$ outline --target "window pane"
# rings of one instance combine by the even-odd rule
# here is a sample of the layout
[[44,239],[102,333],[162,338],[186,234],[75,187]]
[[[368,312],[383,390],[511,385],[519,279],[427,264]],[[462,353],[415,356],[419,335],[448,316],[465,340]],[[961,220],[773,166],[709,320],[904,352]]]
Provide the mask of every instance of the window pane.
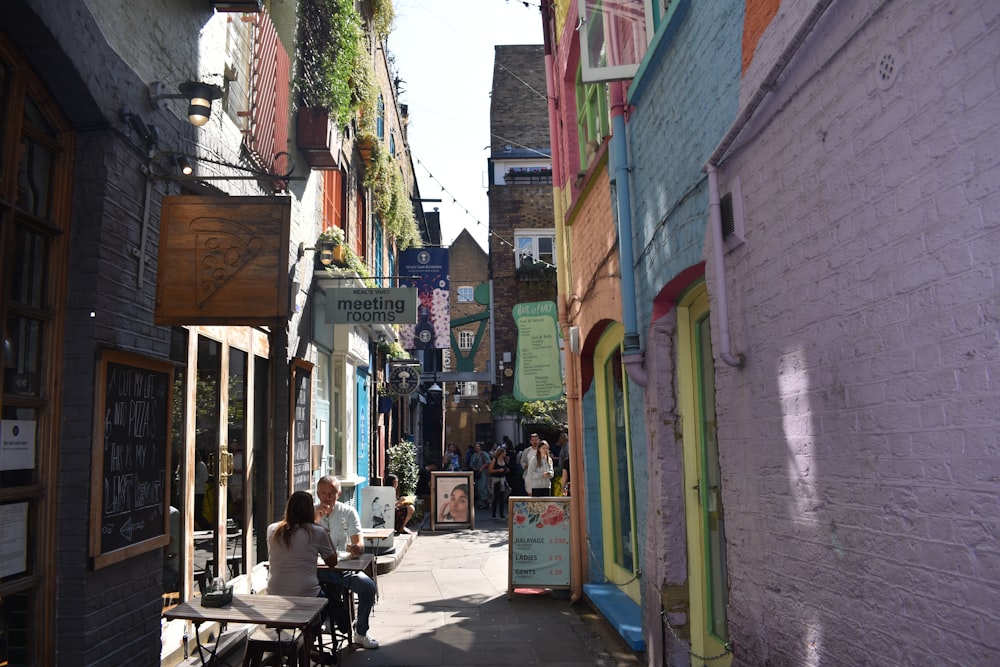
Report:
[[42,322],[38,320],[14,315],[9,320],[4,334],[3,351],[4,373],[4,391],[13,394],[35,396],[39,394]]
[[26,137],[22,142],[18,178],[18,191],[16,205],[20,208],[38,217],[47,219],[50,211],[50,204],[51,174],[53,159],[51,152]]
[[538,252],[537,259],[555,266],[554,239],[550,237],[539,237],[538,242]]
[[32,664],[30,647],[33,642],[28,621],[33,615],[29,593],[19,593],[0,598],[0,665],[23,665]]
[[633,527],[632,522],[632,486],[628,466],[629,450],[625,412],[626,408],[625,392],[623,384],[623,370],[620,350],[609,357],[605,365],[605,380],[607,384],[611,425],[609,436],[610,455],[609,459],[614,467],[612,474],[615,487],[613,495],[614,515],[616,525],[614,551],[616,562],[627,571],[634,571]]
[[16,233],[16,245],[15,256],[21,258],[20,262],[16,264],[12,273],[11,299],[16,303],[37,308],[45,308],[46,266],[46,260],[48,247],[47,238],[20,226]]

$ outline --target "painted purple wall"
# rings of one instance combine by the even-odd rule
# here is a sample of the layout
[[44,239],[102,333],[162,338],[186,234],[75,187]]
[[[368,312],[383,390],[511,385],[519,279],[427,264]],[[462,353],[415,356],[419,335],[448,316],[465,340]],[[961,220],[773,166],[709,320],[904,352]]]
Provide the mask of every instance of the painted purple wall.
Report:
[[[1000,664],[1000,486],[1000,363],[998,279],[1000,260],[1000,131],[1000,67],[1000,2],[967,0],[960,2],[834,2],[720,170],[723,193],[739,179],[745,213],[745,244],[726,254],[733,345],[747,357],[743,370],[717,365],[718,420],[731,591],[728,624],[737,649],[733,665]],[[755,87],[809,7],[784,7],[763,37],[744,85]],[[717,336],[719,313],[712,309],[713,330]]]

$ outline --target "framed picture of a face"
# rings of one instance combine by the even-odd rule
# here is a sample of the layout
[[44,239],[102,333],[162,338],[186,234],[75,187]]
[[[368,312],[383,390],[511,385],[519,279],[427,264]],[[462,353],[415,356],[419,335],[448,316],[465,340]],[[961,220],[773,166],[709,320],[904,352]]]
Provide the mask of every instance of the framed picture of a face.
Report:
[[431,473],[431,496],[432,502],[431,529],[436,530],[440,528],[474,528],[473,475],[471,471],[458,472],[444,471]]

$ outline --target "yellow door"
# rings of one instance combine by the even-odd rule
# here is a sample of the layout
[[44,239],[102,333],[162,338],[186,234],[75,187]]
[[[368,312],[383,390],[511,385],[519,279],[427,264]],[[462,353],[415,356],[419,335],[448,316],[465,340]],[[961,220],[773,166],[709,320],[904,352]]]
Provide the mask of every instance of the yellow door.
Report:
[[731,654],[727,654],[728,631],[726,613],[728,598],[728,582],[723,507],[716,435],[714,369],[711,344],[708,295],[703,282],[690,291],[677,309],[679,400],[683,424],[685,504],[687,530],[691,615],[691,643],[692,663],[726,667],[731,661]]
[[640,603],[640,588],[636,574],[640,567],[637,548],[634,489],[629,421],[629,399],[621,352],[624,329],[616,323],[605,332],[595,351],[594,363],[597,410],[599,466],[601,476],[603,565],[605,576],[636,602]]

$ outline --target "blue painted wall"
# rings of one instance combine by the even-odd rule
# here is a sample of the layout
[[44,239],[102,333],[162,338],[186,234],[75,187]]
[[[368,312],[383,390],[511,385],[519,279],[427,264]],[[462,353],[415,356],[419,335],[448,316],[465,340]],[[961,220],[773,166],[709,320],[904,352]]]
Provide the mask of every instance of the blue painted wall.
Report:
[[701,168],[732,123],[738,111],[743,15],[742,4],[724,3],[682,2],[671,25],[658,37],[639,77],[633,82],[629,94],[633,112],[627,127],[631,163],[633,231],[639,332],[644,341],[651,317],[653,299],[664,285],[684,269],[701,261],[708,215],[707,182]]

